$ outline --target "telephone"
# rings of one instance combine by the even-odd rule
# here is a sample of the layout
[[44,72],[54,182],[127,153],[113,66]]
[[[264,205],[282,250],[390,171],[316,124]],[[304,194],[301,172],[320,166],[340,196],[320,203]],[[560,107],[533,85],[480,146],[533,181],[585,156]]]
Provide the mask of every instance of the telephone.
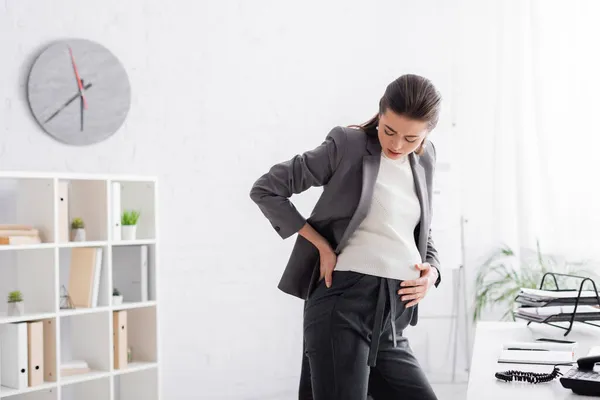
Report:
[[600,396],[600,372],[594,372],[594,365],[600,362],[600,355],[596,355],[592,356],[587,356],[578,359],[577,366],[574,366],[559,379],[563,387],[571,389],[574,393],[582,395]]

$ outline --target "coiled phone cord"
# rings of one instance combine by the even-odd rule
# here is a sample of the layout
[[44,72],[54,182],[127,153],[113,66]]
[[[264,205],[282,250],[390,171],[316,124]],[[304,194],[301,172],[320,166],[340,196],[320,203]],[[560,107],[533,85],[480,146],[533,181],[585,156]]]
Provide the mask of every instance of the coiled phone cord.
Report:
[[526,372],[514,370],[510,370],[496,373],[495,376],[497,379],[502,380],[507,382],[512,381],[518,381],[522,382],[525,381],[533,384],[549,382],[553,380],[558,376],[562,374],[556,365],[551,373],[540,373]]

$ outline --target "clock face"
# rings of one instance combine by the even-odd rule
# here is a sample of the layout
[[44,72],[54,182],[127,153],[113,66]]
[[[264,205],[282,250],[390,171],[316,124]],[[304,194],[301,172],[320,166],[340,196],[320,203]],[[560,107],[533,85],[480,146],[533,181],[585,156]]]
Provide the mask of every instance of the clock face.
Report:
[[131,92],[127,73],[117,58],[103,46],[88,40],[76,39],[58,42],[45,49],[35,62],[30,72],[28,83],[28,99],[33,115],[44,130],[56,139],[64,143],[74,145],[90,145],[109,138],[121,127],[129,111]]

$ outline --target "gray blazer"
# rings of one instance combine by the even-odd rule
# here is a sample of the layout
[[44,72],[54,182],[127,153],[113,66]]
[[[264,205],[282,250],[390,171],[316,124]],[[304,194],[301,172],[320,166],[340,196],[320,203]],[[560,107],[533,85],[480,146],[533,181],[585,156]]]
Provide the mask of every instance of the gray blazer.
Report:
[[[338,126],[331,130],[321,145],[273,166],[252,185],[250,196],[283,240],[300,231],[306,222],[327,239],[338,255],[343,250],[349,238],[366,216],[369,209],[380,164],[381,148],[378,138],[369,136],[359,129]],[[429,142],[423,155],[410,154],[409,158],[421,207],[421,219],[415,230],[415,241],[423,260],[440,270],[438,256],[431,235],[430,226],[432,214],[432,182],[436,158],[435,147]],[[277,287],[284,292],[306,300],[319,280],[319,254],[317,248],[298,234],[287,265]],[[323,187],[323,191],[309,218],[305,219],[289,200],[292,195],[303,192],[311,187]],[[413,311],[411,325],[416,325],[418,318],[418,304]],[[435,284],[436,288],[441,280],[441,275]]]

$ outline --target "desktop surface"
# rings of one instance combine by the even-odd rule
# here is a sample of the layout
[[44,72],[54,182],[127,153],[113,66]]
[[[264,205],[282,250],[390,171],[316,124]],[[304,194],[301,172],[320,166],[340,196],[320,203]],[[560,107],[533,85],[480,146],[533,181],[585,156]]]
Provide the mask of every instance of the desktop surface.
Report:
[[[558,378],[548,383],[533,384],[521,382],[504,382],[497,379],[494,374],[499,371],[516,370],[543,373],[551,373],[553,365],[534,365],[498,363],[497,360],[504,343],[518,341],[533,341],[539,338],[548,338],[560,340],[568,340],[578,342],[574,360],[586,356],[592,347],[600,346],[600,328],[579,323],[574,324],[572,331],[565,337],[565,330],[547,325],[531,323],[528,327],[525,321],[516,322],[479,322],[476,329],[467,395],[467,400],[482,400],[507,399],[514,400],[525,399],[529,400],[590,399],[595,397],[577,395],[570,390],[563,387]],[[572,368],[568,366],[559,366],[560,372],[564,374]],[[596,367],[595,371],[600,371],[600,367]]]

